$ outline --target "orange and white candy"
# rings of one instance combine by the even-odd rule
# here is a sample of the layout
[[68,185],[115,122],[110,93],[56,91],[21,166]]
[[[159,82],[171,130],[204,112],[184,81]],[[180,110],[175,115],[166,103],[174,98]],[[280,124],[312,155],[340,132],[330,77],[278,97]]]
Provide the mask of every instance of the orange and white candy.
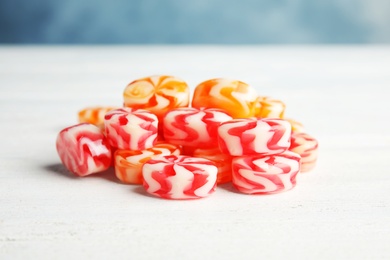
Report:
[[292,127],[292,132],[295,133],[303,133],[305,132],[305,128],[304,128],[303,124],[293,119],[289,118],[285,118],[284,120],[288,121],[288,123],[289,121]]
[[88,123],[93,124],[97,126],[102,129],[103,127],[104,129],[104,117],[106,113],[112,110],[119,108],[120,107],[110,107],[112,106],[105,107],[98,106],[94,107],[89,107],[85,108],[78,113],[78,119],[79,123]]
[[162,118],[166,112],[174,108],[181,107],[186,107],[189,105],[190,95],[189,88],[186,82],[176,77],[163,75],[156,75],[135,80],[126,87],[123,94],[124,98],[124,106],[133,108],[134,109],[144,109],[153,112],[162,122]]
[[258,96],[254,88],[243,82],[236,80],[232,80],[221,78],[213,79],[200,83],[195,89],[192,102],[192,106],[198,108],[204,107],[209,108],[218,108],[224,110],[234,118],[246,118],[255,116],[258,105],[257,104],[257,98]]
[[256,114],[256,117],[265,118],[283,118],[286,106],[285,105],[282,101],[268,97],[258,97],[258,100],[259,110]]
[[313,169],[316,163],[318,154],[318,142],[316,139],[309,135],[305,133],[295,133],[293,132],[291,136],[291,145],[289,149],[289,150],[294,152],[300,155],[301,157],[301,172],[307,172]]
[[127,150],[116,150],[114,155],[115,165],[115,173],[117,177],[121,182],[131,184],[143,184],[142,171],[142,167],[144,163],[155,156],[174,155],[180,155],[181,151],[180,147],[176,145],[165,143],[160,143],[149,149],[135,151]]

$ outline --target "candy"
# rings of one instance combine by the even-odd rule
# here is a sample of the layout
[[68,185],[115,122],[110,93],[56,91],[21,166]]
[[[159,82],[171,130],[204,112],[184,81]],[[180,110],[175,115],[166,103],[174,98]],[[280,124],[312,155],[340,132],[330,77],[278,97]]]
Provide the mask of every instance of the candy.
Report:
[[289,149],[289,150],[298,154],[301,156],[301,172],[307,172],[313,169],[316,163],[317,158],[318,154],[318,142],[316,139],[305,133],[292,133],[291,138],[291,145]]
[[192,102],[192,106],[198,108],[204,107],[211,108],[219,108],[224,110],[230,114],[234,118],[246,118],[255,116],[257,109],[257,94],[255,89],[243,82],[237,80],[219,79],[213,79],[200,83],[195,89],[195,90]]
[[249,118],[247,119],[236,119],[222,123],[218,129],[218,136],[219,146],[222,152],[235,156],[262,154],[268,154],[266,155],[282,153],[290,147],[291,127],[290,123],[281,119],[257,119]]
[[160,197],[167,199],[192,199],[205,197],[214,192],[216,187],[217,172],[217,168],[211,161],[201,158],[170,155],[168,156],[155,157],[144,164],[142,169],[144,181],[144,187],[148,193]]
[[117,150],[114,155],[115,161],[115,173],[118,179],[124,183],[135,184],[143,184],[142,171],[142,167],[144,163],[150,159],[155,156],[162,155],[179,155],[181,151],[179,146],[166,143],[160,143],[149,149],[139,151],[121,150]]
[[285,109],[285,105],[282,101],[268,97],[258,97],[259,106],[260,108],[258,112],[257,112],[255,116],[257,117],[264,118],[283,118]]
[[157,136],[157,129],[158,121],[157,116],[146,110],[136,110],[129,108],[122,108],[120,109],[112,110],[105,115],[105,122],[104,120],[106,135],[111,145],[116,148],[126,150],[142,150],[153,147],[155,145]]
[[222,110],[218,109],[177,108],[170,111],[165,115],[163,123],[163,129],[165,140],[170,143],[191,147],[204,148],[218,147],[217,135],[218,137],[217,129],[221,123],[232,119],[232,117]]
[[305,131],[303,124],[295,120],[288,118],[284,119],[287,120],[289,122],[290,122],[292,128],[292,132],[295,133],[304,133]]
[[110,111],[119,108],[117,107],[89,107],[79,111],[78,115],[78,119],[79,123],[88,123],[93,124],[97,126],[102,129],[104,128],[104,117],[106,113]]
[[270,194],[290,190],[296,185],[296,176],[300,169],[300,156],[297,154],[290,151],[285,152],[280,154],[263,156],[258,155],[254,156],[247,156],[237,157],[233,159],[232,164],[233,171],[232,180],[234,187],[239,191],[246,194]]
[[161,122],[165,113],[171,109],[179,107],[185,107],[189,105],[189,101],[190,95],[187,83],[175,77],[162,75],[164,76],[154,76],[142,78],[132,82],[124,89],[124,106],[136,109],[145,109],[155,113]]
[[85,123],[69,127],[64,129],[58,134],[56,142],[56,148],[62,162],[67,169],[76,175],[80,176],[84,176],[103,171],[109,168],[111,161],[111,150],[107,140],[100,129],[94,125]]
[[231,168],[232,157],[229,155],[221,153],[221,152],[218,147],[213,149],[196,149],[193,154],[194,157],[204,158],[207,159],[211,161],[216,165],[218,169],[217,180],[217,184],[221,184],[226,183],[231,181],[232,177],[232,166]]

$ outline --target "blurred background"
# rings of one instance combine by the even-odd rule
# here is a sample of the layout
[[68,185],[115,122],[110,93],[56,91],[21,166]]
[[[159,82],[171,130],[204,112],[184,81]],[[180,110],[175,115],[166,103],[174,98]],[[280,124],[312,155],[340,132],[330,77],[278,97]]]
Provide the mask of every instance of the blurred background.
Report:
[[216,0],[93,0],[0,0],[0,43],[7,44],[19,43],[24,44],[218,44],[298,44],[390,43],[390,0],[242,0],[238,1]]

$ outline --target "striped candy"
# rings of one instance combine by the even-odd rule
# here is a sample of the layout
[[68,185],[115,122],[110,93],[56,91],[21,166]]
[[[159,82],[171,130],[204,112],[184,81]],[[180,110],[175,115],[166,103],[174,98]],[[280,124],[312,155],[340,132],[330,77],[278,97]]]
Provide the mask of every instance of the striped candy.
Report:
[[285,118],[286,122],[287,120],[291,125],[292,129],[292,133],[303,133],[305,132],[305,128],[304,128],[303,124],[293,119],[289,118]]
[[296,176],[300,169],[300,156],[297,154],[289,151],[279,154],[262,156],[258,155],[237,157],[232,160],[232,181],[235,188],[239,191],[246,194],[267,194],[276,193],[292,189],[296,184]]
[[207,159],[211,161],[217,166],[218,170],[217,180],[217,184],[221,184],[226,183],[231,181],[232,177],[232,169],[231,165],[232,161],[232,157],[230,155],[221,153],[221,151],[217,148],[213,148],[211,149],[197,149],[193,152],[193,156],[196,157]]
[[94,125],[85,123],[69,127],[64,129],[58,134],[56,142],[56,148],[62,162],[67,169],[76,175],[80,176],[84,176],[103,171],[109,168],[111,164],[111,150],[107,140],[100,129]]
[[133,184],[143,184],[142,171],[142,167],[144,163],[155,156],[164,155],[178,155],[182,152],[179,146],[166,143],[158,143],[154,147],[144,150],[137,151],[123,150],[117,150],[114,155],[115,161],[115,173],[118,179],[124,183]]
[[161,121],[164,114],[171,109],[179,107],[185,107],[189,105],[189,100],[190,96],[188,84],[182,80],[172,76],[160,75],[162,76],[152,76],[139,79],[132,82],[124,89],[124,106],[136,109],[145,109],[156,114],[160,121]]
[[218,136],[219,146],[222,152],[235,156],[262,154],[267,155],[282,153],[290,147],[291,127],[290,123],[281,119],[259,119],[250,118],[246,119],[236,119],[222,123],[218,129]]
[[105,115],[105,120],[104,122],[106,135],[111,145],[116,148],[126,150],[142,150],[153,147],[156,144],[158,120],[156,116],[150,112],[145,110],[134,110],[130,108],[122,108],[120,109],[112,110]]
[[183,156],[170,155],[168,156],[155,157],[144,164],[142,170],[144,181],[144,187],[149,194],[167,199],[193,199],[205,197],[214,192],[216,187],[217,171],[217,167],[210,161],[202,158],[198,158]]
[[78,115],[78,119],[79,123],[88,123],[93,124],[97,126],[102,129],[104,129],[104,117],[106,113],[110,111],[119,108],[117,107],[89,107],[79,111]]
[[301,162],[301,172],[307,172],[313,169],[316,163],[318,154],[318,142],[316,139],[309,135],[305,133],[292,133],[291,140],[291,145],[289,149],[291,151],[297,153],[302,157]]
[[284,103],[282,101],[268,97],[258,97],[259,106],[259,110],[256,114],[255,116],[261,118],[283,118],[284,116],[284,112],[286,107]]
[[221,123],[232,119],[227,113],[219,109],[178,108],[170,111],[165,115],[163,123],[163,129],[165,140],[168,142],[189,147],[206,148],[214,148],[218,146],[217,135],[217,129]]
[[192,104],[193,107],[202,108],[200,107],[215,108],[219,108],[224,110],[234,118],[246,118],[255,116],[257,108],[257,94],[254,88],[243,82],[237,80],[219,79],[213,79],[200,83],[195,89]]

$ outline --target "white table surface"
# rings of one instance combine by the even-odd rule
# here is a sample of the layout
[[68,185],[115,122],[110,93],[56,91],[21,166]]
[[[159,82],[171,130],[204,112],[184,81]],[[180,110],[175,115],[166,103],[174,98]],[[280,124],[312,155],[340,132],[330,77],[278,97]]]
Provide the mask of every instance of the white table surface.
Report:
[[[99,47],[1,46],[0,54],[0,259],[271,259],[288,258],[299,259],[390,259],[390,46],[293,46],[233,47],[207,46]],[[283,100],[287,105],[286,115],[304,123],[308,132],[320,141],[319,161],[314,171],[299,176],[296,188],[288,192],[265,196],[249,196],[236,193],[231,185],[223,185],[209,198],[190,201],[170,201],[147,196],[141,187],[119,184],[112,172],[83,178],[72,177],[61,165],[55,149],[55,137],[62,128],[76,123],[78,110],[90,105],[121,105],[123,88],[133,79],[154,74],[171,74],[186,80],[192,88],[201,81],[216,77],[236,78],[255,86],[259,94],[266,95]]]

